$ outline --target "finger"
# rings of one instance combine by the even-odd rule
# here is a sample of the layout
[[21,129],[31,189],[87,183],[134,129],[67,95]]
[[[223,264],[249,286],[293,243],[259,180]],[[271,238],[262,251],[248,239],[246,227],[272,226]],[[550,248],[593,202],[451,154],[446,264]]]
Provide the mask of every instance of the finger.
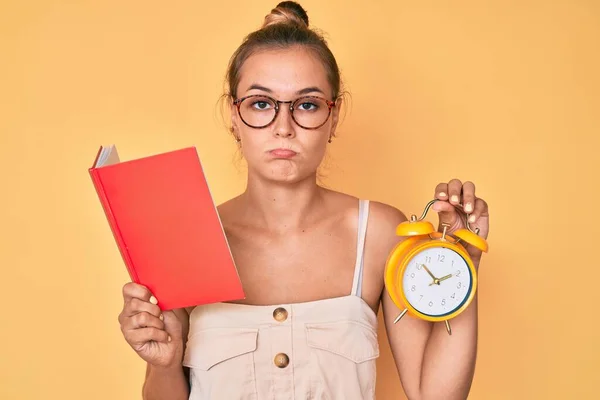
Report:
[[458,219],[458,212],[454,206],[447,202],[438,202],[437,204],[439,209],[438,214],[439,219],[440,227],[446,224],[452,227],[454,226]]
[[131,330],[126,332],[126,338],[127,342],[131,345],[135,347],[141,346],[145,344],[150,341],[165,342],[169,342],[169,336],[167,332],[153,327],[149,327],[147,328],[143,328]]
[[149,302],[136,298],[131,298],[125,305],[122,311],[119,315],[118,321],[122,325],[126,324],[126,319],[131,317],[139,313],[144,312],[148,313],[154,316],[163,319],[162,312],[158,305],[153,304]]
[[182,325],[176,314],[172,310],[164,312],[164,317],[165,331],[173,337],[182,338]]
[[475,186],[472,182],[468,181],[463,184],[462,189],[462,202],[465,213],[470,213],[473,211],[475,202]]
[[162,312],[159,306],[143,300],[137,298],[133,298],[125,305],[123,314],[127,317],[134,315],[141,312],[146,312],[156,317],[160,317]]
[[433,210],[438,212],[442,214],[449,214],[455,212],[456,212],[456,208],[452,205],[446,201],[437,201],[432,207]]
[[434,198],[436,199],[443,200],[447,200],[448,198],[448,184],[446,183],[440,183],[436,186],[435,191]]
[[165,326],[164,322],[159,318],[153,315],[146,312],[141,312],[134,315],[128,319],[125,325],[125,329],[136,329],[149,327],[153,327],[159,329],[164,330]]
[[470,215],[469,219],[469,223],[473,223],[477,221],[481,216],[487,216],[488,214],[488,206],[486,202],[482,199],[478,198],[475,202],[474,212]]
[[133,298],[136,298],[147,301],[151,301],[152,294],[148,288],[142,285],[133,282],[129,282],[123,286],[123,295],[125,302],[129,301]]
[[460,180],[456,179],[452,179],[448,184],[448,196],[449,194],[450,203],[455,205],[459,204],[461,197],[462,186],[462,182]]
[[435,199],[438,200],[433,206],[433,210],[437,212],[450,211],[449,207],[448,209],[449,204],[445,202],[448,200],[448,184],[443,182],[437,185],[435,189],[434,196]]

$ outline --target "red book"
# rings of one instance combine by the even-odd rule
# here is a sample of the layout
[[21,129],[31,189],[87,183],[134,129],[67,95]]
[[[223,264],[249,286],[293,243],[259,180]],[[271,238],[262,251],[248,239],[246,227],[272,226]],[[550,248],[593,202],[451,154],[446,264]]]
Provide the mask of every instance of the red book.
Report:
[[237,300],[245,297],[239,276],[215,205],[210,192],[196,149],[191,147],[128,161],[120,162],[115,146],[101,147],[89,172],[118,247],[132,281],[148,287],[156,298],[161,309],[167,310],[223,301]]

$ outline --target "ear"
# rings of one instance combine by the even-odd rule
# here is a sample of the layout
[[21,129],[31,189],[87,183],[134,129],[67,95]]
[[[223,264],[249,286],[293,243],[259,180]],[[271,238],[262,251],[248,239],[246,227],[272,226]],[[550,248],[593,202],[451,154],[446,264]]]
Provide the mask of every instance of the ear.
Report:
[[237,138],[235,139],[239,139],[239,135],[235,133],[239,130],[238,129],[239,120],[238,116],[236,104],[235,106],[230,98],[229,102],[230,108],[231,128],[230,127],[231,133]]
[[335,134],[336,130],[339,120],[339,115],[341,107],[341,106],[343,102],[342,98],[338,98],[335,103],[335,105],[332,110],[332,124],[330,133],[330,137],[335,137]]

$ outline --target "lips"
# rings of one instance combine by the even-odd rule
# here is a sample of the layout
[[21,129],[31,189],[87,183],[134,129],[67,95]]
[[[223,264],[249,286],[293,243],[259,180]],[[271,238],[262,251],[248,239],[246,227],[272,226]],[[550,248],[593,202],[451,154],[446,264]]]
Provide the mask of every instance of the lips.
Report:
[[297,153],[295,151],[288,149],[274,149],[268,153],[276,158],[290,158],[294,157]]

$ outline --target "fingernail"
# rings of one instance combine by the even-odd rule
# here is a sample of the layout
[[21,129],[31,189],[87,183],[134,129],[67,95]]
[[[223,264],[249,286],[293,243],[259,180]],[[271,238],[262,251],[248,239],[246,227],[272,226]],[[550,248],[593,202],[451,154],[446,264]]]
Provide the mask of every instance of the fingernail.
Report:
[[472,205],[471,203],[467,203],[465,207],[465,211],[467,212],[471,212],[472,210]]
[[172,338],[171,340],[171,336],[168,336],[168,342],[171,342]]
[[451,201],[456,202],[458,202],[458,197],[457,195],[453,195],[451,198]]
[[439,196],[441,197],[445,197],[446,195],[446,193],[444,192],[439,192]]
[[162,314],[160,314],[159,318],[160,320],[164,320],[164,315]]
[[471,215],[473,216],[470,216],[469,221],[470,222],[475,222],[476,218],[475,215]]
[[151,296],[149,300],[151,303],[156,305],[158,303],[157,299],[153,296]]

